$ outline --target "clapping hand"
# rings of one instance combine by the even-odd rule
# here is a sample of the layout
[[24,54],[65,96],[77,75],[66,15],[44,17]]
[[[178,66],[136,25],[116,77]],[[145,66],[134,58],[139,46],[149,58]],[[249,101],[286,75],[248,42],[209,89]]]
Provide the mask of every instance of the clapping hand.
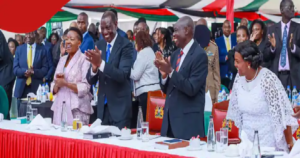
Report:
[[258,34],[258,32],[253,32],[250,37],[250,40],[254,42],[256,38],[256,37]]
[[293,33],[292,33],[290,37],[290,39],[289,46],[291,50],[294,50],[294,46]]
[[271,37],[271,35],[268,35],[268,36],[269,41],[274,49],[276,46],[276,41],[274,33],[273,32]]
[[172,68],[170,62],[170,57],[166,58],[163,58],[163,56],[161,52],[156,52],[156,58],[154,62],[155,65],[159,70],[163,78],[167,77],[168,74],[172,72],[173,69]]
[[102,52],[96,47],[98,46],[95,46],[95,50],[89,50],[85,52],[86,58],[92,65],[93,72],[96,72],[99,67],[100,67],[102,60],[101,56]]

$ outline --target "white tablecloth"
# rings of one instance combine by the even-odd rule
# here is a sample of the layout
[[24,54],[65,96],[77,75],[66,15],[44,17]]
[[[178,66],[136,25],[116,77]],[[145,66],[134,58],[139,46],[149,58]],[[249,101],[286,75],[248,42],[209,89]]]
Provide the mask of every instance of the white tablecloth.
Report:
[[[152,140],[148,142],[143,142],[139,140],[136,139],[136,135],[132,140],[127,141],[123,140],[119,140],[117,137],[113,137],[105,139],[86,140],[86,141],[90,141],[108,144],[131,148],[145,151],[158,152],[166,153],[176,155],[191,157],[200,158],[227,158],[223,154],[219,154],[214,152],[207,152],[206,149],[206,145],[202,146],[204,148],[200,151],[187,151],[187,149],[186,148],[182,148],[170,150],[162,150],[154,149],[154,146],[155,142],[166,140],[171,138],[162,137]],[[0,128],[2,129],[13,130],[21,132],[34,133],[36,134],[47,135],[64,137],[66,138],[81,139],[84,137],[81,133],[73,131],[63,132],[60,131],[60,129],[56,129],[52,128],[51,130],[47,131],[38,131],[40,130],[31,131],[26,129],[26,124],[20,125],[22,124],[17,124],[13,122],[7,121],[4,121],[0,122]]]

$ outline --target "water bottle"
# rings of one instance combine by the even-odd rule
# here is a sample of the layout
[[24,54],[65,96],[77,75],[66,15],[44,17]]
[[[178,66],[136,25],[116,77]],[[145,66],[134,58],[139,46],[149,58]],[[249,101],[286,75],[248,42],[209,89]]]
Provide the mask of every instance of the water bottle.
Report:
[[228,100],[227,99],[227,94],[224,87],[223,89],[222,87],[223,100],[224,101]]
[[42,84],[42,89],[41,87],[42,91],[42,94],[44,94],[45,90],[45,84]]
[[218,96],[218,101],[219,103],[223,101],[223,97],[222,90],[220,90]]
[[259,141],[258,131],[256,130],[254,134],[254,142],[253,143],[252,154],[251,158],[261,158],[260,146]]
[[230,82],[233,78],[233,74],[231,72],[230,77]]
[[299,92],[297,100],[297,106],[300,106],[300,92]]
[[292,96],[290,86],[288,84],[286,92],[290,101],[291,103],[292,101]]
[[298,93],[296,89],[296,86],[294,86],[292,92],[292,104],[294,108],[297,104],[297,101]]
[[61,120],[61,131],[63,132],[67,132],[67,113],[66,104],[64,100],[62,105]]
[[38,101],[42,101],[42,95],[41,88],[41,84],[40,84],[37,91],[37,99]]
[[31,100],[29,96],[28,97],[27,106],[26,113],[26,117],[27,121],[26,119],[27,123],[30,123],[32,120],[33,116],[32,115],[32,111]]
[[225,77],[228,78],[228,74],[227,73]]
[[136,126],[137,132],[137,139],[139,139],[140,140],[142,136],[142,129],[143,115],[141,106],[139,106],[139,108],[137,120],[137,128]]
[[208,152],[213,152],[215,149],[215,139],[216,141],[215,137],[214,126],[213,120],[213,116],[210,116],[209,127],[208,125],[207,140],[207,148]]
[[47,95],[45,91],[42,95],[42,98],[41,103],[45,103],[47,99]]
[[45,88],[45,92],[48,94],[50,92],[49,88],[48,83],[46,83]]

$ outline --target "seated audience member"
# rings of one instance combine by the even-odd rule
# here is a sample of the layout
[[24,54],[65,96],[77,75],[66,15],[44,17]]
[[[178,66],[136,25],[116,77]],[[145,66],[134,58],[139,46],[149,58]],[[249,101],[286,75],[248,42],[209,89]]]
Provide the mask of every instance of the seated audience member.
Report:
[[76,28],[70,28],[67,35],[67,39],[65,44],[68,55],[61,57],[57,66],[54,77],[54,80],[51,85],[51,90],[56,97],[51,109],[54,112],[53,123],[57,125],[61,123],[62,112],[62,108],[63,102],[65,102],[67,113],[67,124],[71,125],[74,118],[78,116],[85,126],[89,123],[89,118],[93,111],[92,107],[90,102],[92,98],[92,96],[89,91],[90,90],[90,86],[86,79],[86,75],[89,68],[90,64],[85,58],[85,55],[80,51],[79,47],[82,42],[83,38],[81,32]]
[[15,39],[18,43],[20,45],[24,44],[24,40],[22,35],[18,34],[16,34],[15,37]]
[[293,111],[292,106],[285,91],[283,86],[277,76],[269,70],[260,66],[263,59],[263,55],[255,43],[249,40],[238,44],[235,48],[235,65],[238,71],[233,87],[227,115],[227,119],[231,119],[240,130],[245,132],[249,140],[253,142],[254,140],[254,131],[258,130],[259,142],[261,147],[274,147],[278,150],[289,151],[293,146],[293,140],[292,133],[294,133],[298,127],[298,124],[296,119],[292,117]]
[[152,42],[149,34],[145,32],[141,31],[137,33],[135,47],[138,53],[137,54],[137,58],[135,61],[133,68],[131,69],[131,73],[130,77],[134,82],[134,90],[135,94],[134,95],[138,98],[139,104],[139,106],[141,106],[143,114],[144,120],[146,120],[147,100],[147,96],[149,91],[153,91],[160,90],[159,77],[158,70],[155,66],[153,62],[155,59],[155,54],[151,47],[152,46]]
[[10,51],[13,56],[15,56],[15,53],[16,49],[19,45],[17,41],[11,38],[8,40],[8,46]]
[[59,40],[59,35],[57,33],[53,33],[49,36],[48,41],[48,42],[52,44],[53,47]]
[[156,38],[158,39],[156,39],[158,47],[158,51],[159,51],[165,56],[163,57],[167,57],[171,56],[172,53],[177,49],[175,45],[174,45],[172,41],[172,37],[169,30],[165,28],[159,28],[157,31]]

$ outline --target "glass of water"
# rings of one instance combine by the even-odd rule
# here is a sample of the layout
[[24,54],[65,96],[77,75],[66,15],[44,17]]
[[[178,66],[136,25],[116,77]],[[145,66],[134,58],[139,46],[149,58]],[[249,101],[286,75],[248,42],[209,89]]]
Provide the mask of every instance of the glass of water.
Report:
[[228,128],[222,128],[220,129],[221,135],[221,139],[224,145],[225,150],[228,146]]
[[221,153],[225,150],[223,150],[223,145],[224,145],[221,138],[221,131],[217,131],[216,134],[216,151],[217,153]]
[[32,111],[33,119],[38,115],[38,111],[37,108],[32,108]]
[[148,137],[149,133],[149,122],[142,122],[142,141],[145,142],[149,141],[149,135]]

